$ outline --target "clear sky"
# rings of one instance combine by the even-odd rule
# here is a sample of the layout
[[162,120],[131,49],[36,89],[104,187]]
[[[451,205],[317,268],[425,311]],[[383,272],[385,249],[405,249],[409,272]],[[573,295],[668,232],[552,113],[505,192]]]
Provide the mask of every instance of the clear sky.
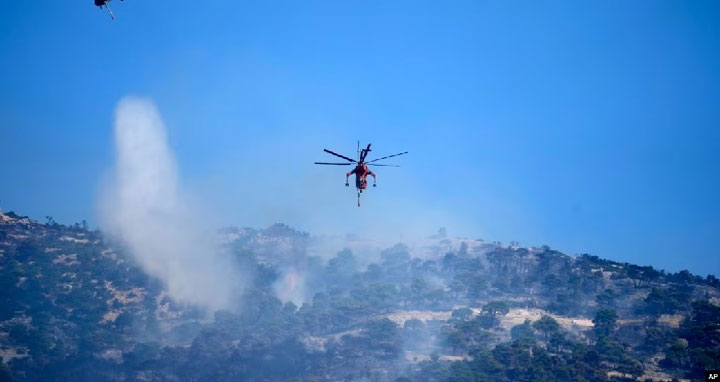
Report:
[[[532,245],[546,244],[571,254],[583,253],[676,271],[686,268],[702,275],[720,272],[720,1],[590,1],[584,2],[486,1],[112,1],[116,21],[87,1],[2,1],[0,9],[0,207],[42,220],[47,214],[64,223],[95,219],[98,188],[114,162],[112,128],[114,108],[124,95],[152,98],[163,115],[185,187],[215,224],[264,226],[280,220],[317,234],[353,230],[361,235],[407,233],[407,227],[429,233],[443,225],[453,234]],[[344,168],[314,167],[312,161],[333,159],[320,151],[325,147],[352,155],[357,141],[372,142],[378,155],[408,150],[411,154],[391,162],[404,167],[378,170],[378,188],[369,190],[362,208],[355,207],[353,191],[344,187]]]

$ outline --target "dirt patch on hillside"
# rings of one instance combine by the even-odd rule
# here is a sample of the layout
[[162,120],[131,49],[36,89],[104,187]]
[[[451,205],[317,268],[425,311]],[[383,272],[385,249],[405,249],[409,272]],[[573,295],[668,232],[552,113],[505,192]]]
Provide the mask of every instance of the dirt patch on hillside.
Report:
[[540,309],[528,309],[519,308],[515,309],[511,309],[508,314],[500,318],[500,325],[506,330],[510,330],[513,326],[521,324],[526,320],[533,322],[538,320],[544,315],[551,317],[557,321],[564,329],[572,331],[583,331],[591,329],[594,326],[591,319],[585,318],[578,318],[559,316]]
[[404,325],[405,321],[413,319],[416,319],[424,322],[436,320],[443,321],[447,321],[451,317],[452,311],[399,311],[387,315],[387,318],[394,322],[400,326]]

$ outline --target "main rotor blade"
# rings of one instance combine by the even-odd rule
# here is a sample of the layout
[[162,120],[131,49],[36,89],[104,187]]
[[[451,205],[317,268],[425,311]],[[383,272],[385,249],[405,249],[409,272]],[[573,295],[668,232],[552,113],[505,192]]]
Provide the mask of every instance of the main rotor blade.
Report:
[[342,158],[351,162],[356,162],[355,160],[340,154],[334,152],[326,149],[324,149],[324,151],[332,155],[334,155],[338,157]]
[[314,164],[323,165],[341,165],[345,166],[346,165],[353,165],[350,163],[338,163],[320,162],[314,162]]
[[368,163],[368,166],[374,166],[391,167],[401,167],[397,165],[380,164],[372,164]]
[[105,6],[108,11],[110,15],[112,20],[116,19],[115,18],[113,13],[111,9],[110,8],[106,2],[105,5]]
[[367,148],[362,150],[361,156],[360,158],[360,162],[364,162],[365,159],[369,151],[370,153],[371,149],[371,144],[368,144]]
[[388,156],[380,158],[378,158],[368,162],[366,163],[370,163],[375,162],[380,160],[389,158],[406,154],[409,152],[403,152],[401,153],[395,154]]

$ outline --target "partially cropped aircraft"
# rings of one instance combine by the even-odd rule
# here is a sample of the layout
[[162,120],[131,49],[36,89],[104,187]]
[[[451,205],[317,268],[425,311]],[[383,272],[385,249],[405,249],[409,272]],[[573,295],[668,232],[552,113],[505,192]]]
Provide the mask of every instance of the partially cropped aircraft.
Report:
[[[104,7],[107,9],[112,19],[114,20],[114,15],[108,4],[111,0],[94,0],[94,4],[98,7],[102,9]],[[120,0],[122,1],[124,0]]]

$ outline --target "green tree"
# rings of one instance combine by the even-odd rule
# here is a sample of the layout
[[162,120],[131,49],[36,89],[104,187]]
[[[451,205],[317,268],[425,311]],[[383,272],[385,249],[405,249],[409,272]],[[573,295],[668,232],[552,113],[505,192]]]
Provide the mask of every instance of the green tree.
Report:
[[690,359],[691,370],[689,376],[693,378],[700,378],[703,374],[703,370],[715,370],[720,369],[720,307],[714,305],[707,301],[696,301],[692,303],[692,310],[690,315],[683,323],[681,327],[681,335],[687,342],[687,349]]
[[367,326],[367,336],[370,341],[370,347],[379,350],[383,356],[397,356],[401,349],[402,341],[399,328],[394,322],[386,318],[379,320],[370,322]]
[[456,321],[464,321],[470,319],[472,316],[473,312],[470,308],[466,307],[462,307],[464,308],[459,308],[452,311],[451,318]]
[[350,278],[356,270],[357,264],[356,260],[352,252],[347,248],[337,253],[337,255],[328,261],[327,269],[327,273],[333,282],[338,282],[342,280]]
[[660,361],[660,366],[667,368],[683,368],[689,363],[688,346],[687,341],[682,339],[677,339],[671,346],[665,350],[665,358]]
[[616,324],[618,317],[616,311],[612,309],[600,309],[596,314],[593,320],[594,327],[593,330],[598,337],[608,336],[614,332]]
[[543,333],[545,340],[549,339],[551,335],[559,331],[560,327],[556,320],[549,316],[543,315],[540,319],[536,321],[532,324],[533,328]]
[[645,305],[643,311],[649,314],[658,316],[662,314],[671,314],[687,307],[691,299],[692,293],[692,288],[682,285],[680,286],[673,286],[667,289],[661,289],[653,288],[646,298],[644,300]]
[[615,306],[615,303],[618,296],[612,289],[607,289],[602,293],[597,295],[595,299],[598,305],[602,307],[611,308]]
[[535,340],[535,336],[533,326],[529,320],[525,320],[523,324],[514,325],[511,329],[511,336],[512,340]]

